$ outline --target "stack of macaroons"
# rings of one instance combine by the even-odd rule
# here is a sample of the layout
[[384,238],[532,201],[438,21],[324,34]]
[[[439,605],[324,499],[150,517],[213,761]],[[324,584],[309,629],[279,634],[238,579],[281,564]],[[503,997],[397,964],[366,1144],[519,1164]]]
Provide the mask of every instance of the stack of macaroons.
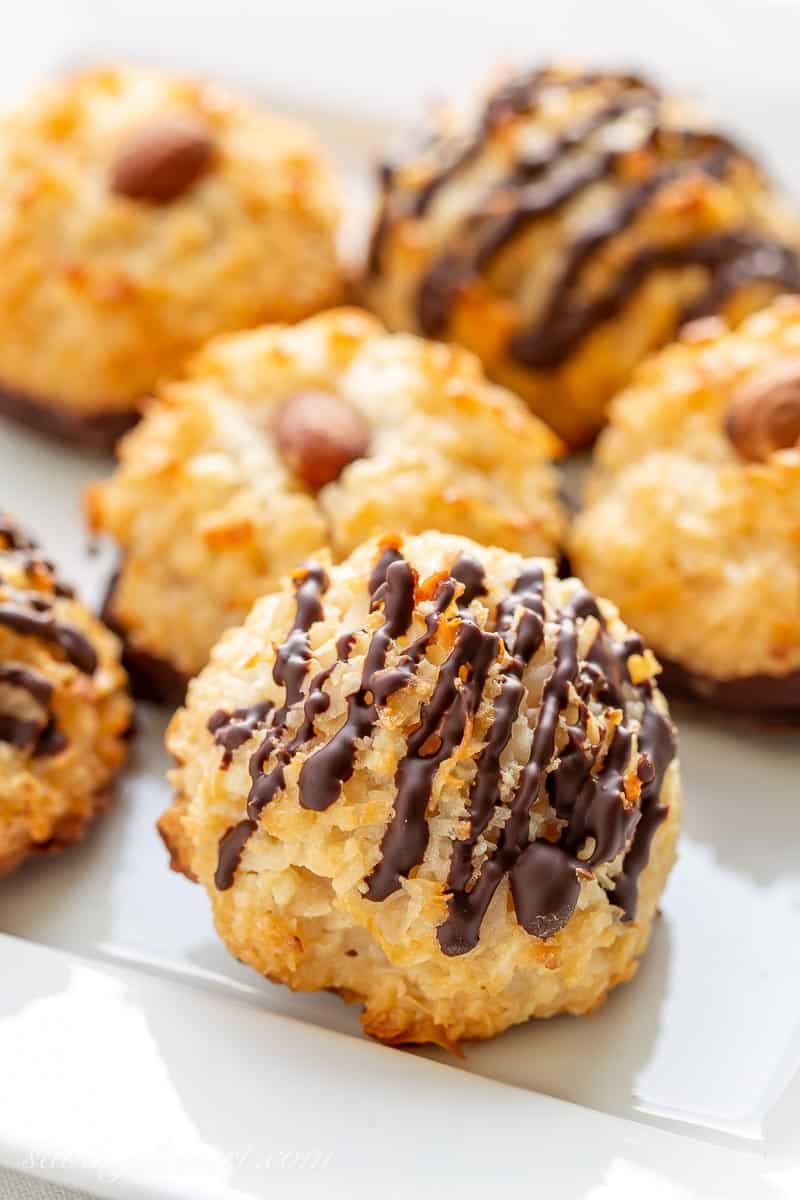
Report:
[[630,622],[645,635],[667,666],[666,683],[728,708],[800,715],[800,300],[785,296],[732,332],[715,320],[690,327],[681,340],[639,368],[632,385],[612,404],[610,425],[598,443],[584,511],[577,518],[571,540],[572,562],[590,585],[613,599]]
[[178,369],[188,353],[214,334],[271,320],[296,320],[336,300],[342,283],[335,242],[338,217],[338,189],[312,135],[300,124],[264,113],[221,87],[144,68],[108,66],[86,70],[50,84],[0,120],[0,255],[4,265],[0,281],[0,411],[61,437],[102,445],[110,443],[134,420],[139,403],[159,378]]
[[465,350],[404,335],[387,335],[375,319],[354,309],[333,310],[292,327],[275,326],[214,341],[188,365],[186,380],[162,388],[140,425],[122,441],[117,473],[90,492],[88,506],[93,529],[113,535],[121,550],[120,572],[107,613],[126,638],[129,666],[143,691],[180,702],[187,678],[201,669],[223,629],[244,619],[253,602],[311,554],[327,546],[338,559],[367,537],[385,529],[420,532],[428,528],[470,535],[524,554],[556,553],[565,529],[552,460],[559,440],[510,393],[486,382],[477,359]]
[[111,800],[113,778],[125,760],[133,712],[117,639],[93,617],[60,580],[33,543],[7,515],[0,515],[0,875],[7,873],[29,857],[57,851],[80,839],[93,819]]
[[607,403],[646,353],[670,341],[682,321],[702,313],[721,312],[734,322],[781,291],[800,291],[800,223],[785,210],[753,160],[718,132],[691,104],[660,93],[649,81],[627,74],[550,67],[504,81],[469,111],[435,110],[431,131],[412,147],[388,158],[382,169],[382,191],[364,283],[364,296],[390,327],[455,340],[479,353],[489,374],[516,391],[573,446],[588,442],[603,424]]
[[491,1035],[533,1015],[590,1012],[615,984],[631,977],[649,938],[656,905],[673,860],[680,817],[680,785],[673,730],[655,679],[659,665],[607,602],[595,599],[576,579],[558,580],[551,561],[479,546],[461,537],[432,534],[365,543],[340,565],[309,565],[256,605],[244,624],[223,637],[170,727],[167,744],[179,764],[171,774],[177,797],[160,824],[176,866],[206,886],[220,934],[237,958],[298,990],[334,989],[364,1004],[364,1029],[386,1042],[454,1042]]

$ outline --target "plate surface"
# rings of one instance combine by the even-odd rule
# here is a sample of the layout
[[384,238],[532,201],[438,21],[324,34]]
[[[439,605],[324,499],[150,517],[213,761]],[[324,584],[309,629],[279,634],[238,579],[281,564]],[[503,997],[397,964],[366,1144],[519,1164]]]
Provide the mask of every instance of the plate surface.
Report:
[[[465,1051],[464,1058],[384,1050],[362,1039],[356,1013],[331,996],[296,996],[263,981],[230,958],[214,935],[204,892],[169,872],[153,822],[170,798],[164,778],[163,713],[145,708],[132,762],[114,808],[87,843],[56,860],[34,865],[0,884],[0,931],[0,980],[0,1161],[106,1195],[176,1197],[350,1194],[362,1177],[386,1192],[481,1193],[505,1174],[522,1173],[546,1199],[800,1197],[800,758],[797,735],[677,710],[687,801],[680,861],[669,884],[650,952],[637,978],[591,1017],[531,1024]],[[286,106],[296,96],[363,197],[364,177],[356,172],[387,133],[389,116],[436,86],[460,85],[504,49],[535,39],[535,53],[568,52],[610,59],[614,39],[588,8],[576,41],[575,4],[562,4],[531,37],[510,0],[493,5],[492,47],[466,4],[366,6],[345,0],[336,6],[225,5],[227,40],[217,42],[209,5],[190,23],[188,5],[176,3],[155,22],[156,6],[145,2],[117,15],[98,5],[28,5],[0,56],[4,90],[69,59],[123,51],[163,60],[166,46],[179,46],[181,61],[250,84]],[[784,40],[800,23],[793,5],[727,5],[723,51],[702,66],[689,22],[714,24],[709,13],[673,4],[659,39],[647,38],[639,6],[616,5],[617,60],[653,60],[663,74],[705,88],[720,109],[765,147],[786,177],[800,180],[800,154],[788,160],[782,112],[797,109]],[[5,426],[0,433],[0,503],[17,512],[88,599],[97,603],[112,565],[107,550],[90,548],[81,524],[80,489],[110,468],[106,460],[67,451]],[[746,69],[743,47],[774,55],[762,79]],[[379,50],[390,22],[397,26],[397,56]],[[484,1130],[485,1159],[476,1137],[462,1159],[464,1131]],[[466,9],[467,22],[455,53],[451,26]]]

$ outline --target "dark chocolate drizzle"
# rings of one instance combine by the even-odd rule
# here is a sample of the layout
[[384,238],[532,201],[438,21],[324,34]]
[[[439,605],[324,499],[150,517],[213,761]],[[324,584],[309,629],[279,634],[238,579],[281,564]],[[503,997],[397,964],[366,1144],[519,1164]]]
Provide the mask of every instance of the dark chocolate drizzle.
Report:
[[48,710],[54,688],[47,678],[36,670],[20,663],[0,663],[0,684],[27,693],[37,706],[43,710],[40,716],[23,717],[11,712],[0,712],[0,740],[20,750],[32,750],[34,757],[52,756],[67,747],[67,739],[58,729],[54,717]]
[[476,560],[467,555],[462,554],[451,567],[450,574],[452,578],[463,585],[463,591],[458,601],[459,608],[468,609],[474,600],[487,595],[486,577],[483,566]]
[[434,151],[444,160],[411,197],[406,210],[395,216],[392,212],[392,190],[400,163],[388,160],[379,163],[377,170],[381,199],[367,257],[367,274],[374,275],[380,271],[383,246],[391,226],[404,216],[423,217],[440,190],[451,179],[476,159],[494,130],[510,117],[536,108],[542,90],[555,82],[572,87],[591,85],[602,81],[625,89],[622,96],[613,98],[588,118],[583,118],[549,145],[546,152],[520,164],[522,177],[529,179],[543,172],[562,153],[576,146],[605,123],[633,107],[654,105],[659,96],[649,83],[634,75],[585,72],[570,79],[556,78],[551,70],[544,68],[515,78],[500,88],[489,98],[473,132],[457,138],[442,141],[435,129],[427,131],[422,138],[422,146],[413,147],[413,154]]
[[[365,881],[365,898],[380,903],[396,892],[423,862],[429,842],[428,810],[438,771],[470,735],[494,663],[499,662],[491,719],[469,791],[467,835],[455,842],[447,882],[448,915],[436,932],[442,952],[453,957],[477,946],[482,922],[500,882],[508,875],[517,920],[531,936],[550,938],[568,922],[578,901],[582,880],[593,876],[594,869],[626,853],[609,895],[627,921],[635,916],[639,877],[648,863],[652,839],[668,811],[660,799],[664,777],[676,751],[672,726],[655,703],[652,683],[632,684],[627,659],[644,648],[636,635],[618,643],[611,636],[595,599],[582,588],[554,615],[556,647],[552,672],[544,684],[528,758],[507,801],[501,798],[502,760],[526,696],[523,675],[545,643],[544,575],[540,566],[527,567],[494,612],[494,629],[482,630],[469,609],[472,601],[488,594],[483,566],[464,554],[438,582],[423,632],[401,650],[393,666],[387,667],[389,651],[412,627],[417,576],[398,550],[389,547],[381,556],[369,580],[372,611],[382,609],[383,620],[369,641],[358,689],[348,697],[345,721],[331,737],[305,759],[298,776],[300,805],[316,812],[331,807],[354,772],[358,746],[374,732],[380,710],[396,692],[410,683],[444,620],[454,623],[455,638],[395,770],[395,807],[384,834],[379,861]],[[330,706],[324,686],[338,664],[348,659],[357,635],[340,637],[335,661],[312,679],[304,699],[303,718],[291,739],[286,737],[290,711],[301,703],[309,659],[308,629],[321,615],[322,573],[312,567],[298,585],[297,615],[291,632],[277,654],[273,678],[287,690],[284,705],[214,715],[209,725],[225,751],[230,737],[235,750],[259,723],[269,722],[263,740],[250,759],[251,784],[246,817],[221,838],[216,883],[219,891],[231,886],[243,850],[264,809],[285,786],[285,771],[300,749],[315,739],[315,719]],[[596,747],[589,739],[590,702],[603,705],[608,732]],[[581,623],[592,617],[598,630],[584,659],[577,654]],[[541,799],[547,832],[531,840],[531,817]],[[558,746],[562,715],[569,706],[577,713]],[[626,722],[630,703],[642,706],[639,724]],[[483,861],[474,862],[476,847],[484,840]],[[495,814],[502,818],[491,836],[487,832]]]
[[220,840],[218,850],[218,860],[215,876],[215,886],[219,892],[228,890],[232,885],[247,842],[257,827],[255,823],[247,817],[227,830]]
[[4,684],[27,692],[34,701],[43,706],[48,705],[52,697],[53,687],[49,680],[39,672],[23,664],[10,662],[0,663],[0,684]]
[[26,749],[36,744],[42,732],[42,725],[36,720],[17,717],[13,715],[0,713],[0,742],[4,742],[20,750]]
[[[408,631],[413,617],[415,581],[414,573],[406,561],[389,561],[385,570],[385,579],[372,594],[372,607],[383,604],[385,620],[373,636],[366,655],[359,689],[348,698],[346,722],[327,743],[309,757],[302,767],[299,778],[300,804],[305,808],[322,812],[337,800],[342,786],[354,773],[357,741],[369,737],[377,720],[379,707],[405,683],[406,674],[403,670],[385,671],[387,653],[392,643]],[[373,574],[372,582],[378,582],[380,572]]]
[[[437,932],[443,953],[455,956],[472,950],[478,943],[481,924],[499,883],[508,874],[518,923],[533,936],[550,937],[568,922],[580,894],[580,877],[591,874],[591,868],[614,859],[627,847],[632,859],[611,896],[629,920],[635,913],[638,876],[647,864],[651,840],[666,811],[656,814],[663,776],[675,752],[670,725],[653,705],[651,685],[633,689],[626,667],[631,645],[612,642],[597,604],[588,592],[580,590],[560,613],[554,669],[544,688],[529,761],[522,771],[495,847],[475,874],[471,856],[478,837],[486,828],[498,796],[500,755],[508,741],[521,698],[513,686],[521,676],[526,654],[537,649],[537,625],[530,625],[530,612],[541,620],[541,582],[520,580],[513,592],[526,594],[510,669],[495,708],[495,714],[470,797],[470,836],[454,854],[448,886],[451,893],[448,916]],[[546,766],[554,759],[559,717],[569,701],[571,684],[579,696],[612,694],[624,713],[623,679],[643,700],[646,714],[637,733],[637,752],[649,764],[659,763],[652,780],[642,790],[641,809],[627,803],[623,782],[631,760],[633,733],[618,723],[601,767],[594,773],[597,751],[589,747],[585,727],[588,711],[582,701],[579,724],[571,729],[546,793],[563,825],[557,842],[530,839],[530,816],[547,781]],[[595,617],[599,627],[588,666],[580,663],[577,652],[578,619]],[[498,612],[498,624],[508,625],[515,593]],[[528,620],[525,648],[519,646],[520,631]],[[614,667],[609,681],[597,660]]]
[[289,765],[299,749],[314,737],[316,717],[326,711],[330,704],[330,696],[322,689],[337,664],[347,662],[354,640],[353,636],[348,634],[337,641],[337,658],[333,664],[316,674],[310,684],[308,696],[305,702],[303,721],[292,739],[284,746],[278,748],[275,764],[269,772],[263,773],[263,765],[266,760],[263,756],[264,746],[254,755],[250,765],[252,785],[248,800],[248,813],[253,821],[257,821],[264,808],[285,785],[285,767]]
[[251,787],[247,804],[248,817],[227,831],[220,840],[215,882],[218,891],[224,891],[231,887],[248,838],[256,829],[259,814],[277,789],[271,785],[273,772],[263,774],[264,766],[286,733],[288,714],[300,699],[311,656],[308,634],[312,626],[323,618],[322,596],[328,587],[328,577],[320,566],[311,563],[295,579],[295,618],[285,642],[277,650],[273,673],[274,682],[285,689],[285,702],[277,708],[268,700],[230,714],[218,711],[209,719],[208,728],[214,735],[215,742],[223,748],[221,767],[227,767],[235,750],[246,741],[265,720],[272,719],[260,745],[250,759]]
[[[450,955],[466,953],[477,945],[482,922],[491,900],[502,878],[508,873],[517,916],[524,928],[522,916],[531,917],[530,906],[521,899],[522,894],[541,885],[531,865],[542,862],[540,856],[522,856],[529,845],[529,827],[531,811],[538,798],[545,768],[553,757],[559,717],[568,700],[570,683],[574,680],[578,668],[576,619],[582,614],[583,593],[579,593],[560,614],[557,646],[553,671],[544,688],[529,761],[522,772],[494,852],[484,862],[471,889],[454,890],[450,900],[448,917],[438,930],[439,943],[444,953]],[[551,933],[561,926],[555,922],[555,913],[540,913],[536,929],[542,929],[544,918],[552,918],[547,924]],[[572,914],[560,902],[557,907],[561,924]],[[548,895],[553,889],[552,874],[547,883]],[[581,867],[576,862],[571,870],[576,873]],[[559,877],[567,877],[568,873],[558,870]],[[576,898],[580,890],[570,887]],[[550,864],[555,856],[546,859]]]
[[[496,630],[505,642],[512,657],[505,671],[501,689],[494,702],[494,718],[487,734],[486,745],[478,757],[476,774],[470,790],[468,813],[470,828],[468,836],[455,842],[448,880],[448,889],[454,898],[465,894],[473,873],[472,858],[475,846],[489,824],[499,797],[501,770],[501,757],[509,742],[524,694],[522,674],[539,649],[544,639],[543,572],[536,566],[520,575],[509,595],[499,604],[496,615]],[[513,630],[514,617],[518,609],[522,609],[518,626]],[[451,908],[459,908],[459,899],[453,899]]]
[[775,241],[768,240],[744,231],[726,239],[720,236],[715,247],[713,239],[707,239],[703,250],[705,266],[711,268],[711,281],[705,293],[682,313],[682,323],[718,313],[733,294],[742,287],[753,282],[773,283],[792,293],[800,293],[800,259],[794,250]]
[[373,597],[380,587],[385,583],[388,569],[392,563],[403,561],[403,555],[392,545],[386,547],[378,559],[369,577],[368,588],[369,595]]
[[214,712],[208,720],[207,728],[214,736],[214,742],[223,749],[221,765],[224,770],[229,766],[234,752],[250,738],[258,727],[264,723],[274,708],[273,701],[267,700],[229,712],[221,709]]
[[774,283],[790,291],[800,291],[800,258],[790,249],[742,231],[707,238],[680,246],[651,248],[634,255],[606,292],[593,301],[574,306],[559,301],[548,314],[549,326],[543,321],[534,328],[515,335],[511,342],[514,358],[530,367],[542,370],[558,366],[594,328],[618,314],[649,274],[656,269],[696,265],[708,269],[711,278],[706,292],[680,315],[679,324],[716,312],[737,289],[748,282]]
[[20,599],[0,602],[0,625],[22,636],[32,636],[58,646],[73,665],[84,674],[93,675],[97,667],[96,652],[86,636],[71,625],[57,620],[53,612],[41,608],[42,600],[37,593],[19,593]]
[[643,130],[638,152],[652,149],[668,159],[642,181],[628,185],[615,209],[572,242],[545,306],[531,327],[520,329],[512,336],[509,347],[513,359],[534,370],[556,369],[595,328],[616,316],[654,270],[695,266],[704,268],[708,276],[704,293],[681,314],[680,322],[719,311],[734,292],[747,283],[762,282],[800,293],[800,257],[794,249],[754,229],[738,229],[680,245],[650,247],[634,255],[605,292],[587,299],[578,294],[583,272],[590,260],[635,221],[659,190],[696,171],[715,179],[724,177],[732,163],[748,157],[724,136],[700,131],[662,127],[659,123],[660,94],[638,76],[588,73],[567,77],[542,69],[512,81],[493,94],[477,121],[474,132],[456,140],[431,139],[426,154],[438,154],[441,164],[409,195],[402,186],[393,190],[398,166],[385,166],[381,176],[383,194],[369,257],[369,271],[380,271],[383,242],[395,221],[423,216],[444,184],[476,158],[497,126],[514,114],[536,113],[543,87],[552,84],[571,89],[593,84],[602,88],[605,96],[594,112],[580,118],[533,156],[521,159],[508,177],[495,184],[451,238],[448,249],[428,267],[417,289],[417,318],[421,331],[432,337],[445,333],[455,297],[490,265],[496,255],[531,224],[558,211],[592,185],[613,175],[632,153],[632,148],[617,149],[594,146],[592,136],[628,112],[641,111]]
[[668,815],[668,808],[660,803],[660,795],[665,774],[676,752],[675,736],[671,725],[653,705],[647,705],[639,733],[639,747],[644,750],[644,756],[639,768],[639,777],[643,784],[640,801],[640,818],[631,844],[625,857],[621,873],[616,878],[611,900],[622,908],[627,920],[634,920],[638,895],[638,880],[648,863],[652,841],[658,828]]
[[[44,584],[49,590],[13,586],[0,576],[3,597],[0,601],[0,625],[21,636],[38,638],[59,647],[67,659],[83,673],[91,676],[98,667],[97,655],[89,639],[77,628],[56,618],[55,599],[73,597],[73,590],[58,580],[53,565],[41,556],[35,542],[22,531],[11,516],[0,513],[0,554],[11,558],[24,572],[32,584]],[[28,664],[12,661],[0,662],[0,684],[14,691],[27,693],[39,712],[23,715],[13,711],[15,704],[10,700],[11,711],[0,712],[0,741],[38,757],[57,755],[67,746],[68,740],[58,727],[50,706],[54,689],[47,677]]]
[[[381,859],[367,881],[366,898],[376,901],[384,900],[401,886],[401,882],[423,859],[428,843],[427,809],[436,772],[462,742],[467,729],[468,720],[476,711],[481,699],[488,671],[498,652],[499,639],[496,635],[483,633],[472,621],[464,620],[459,627],[454,648],[441,667],[435,688],[427,704],[423,706],[418,727],[409,737],[405,756],[399,764],[395,779],[396,796],[393,816],[387,828],[381,847]],[[465,670],[469,671],[469,679],[461,689],[458,685]]]

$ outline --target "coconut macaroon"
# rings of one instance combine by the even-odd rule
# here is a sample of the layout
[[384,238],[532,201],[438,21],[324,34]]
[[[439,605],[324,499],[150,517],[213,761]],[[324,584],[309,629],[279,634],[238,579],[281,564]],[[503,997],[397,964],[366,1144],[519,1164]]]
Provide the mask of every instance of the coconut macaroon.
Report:
[[666,683],[728,708],[800,714],[800,300],[785,296],[732,332],[712,319],[687,330],[681,341],[640,367],[631,386],[611,406],[611,424],[598,443],[585,509],[576,522],[571,543],[572,561],[591,586],[614,598],[626,618],[642,631],[666,665]]
[[343,308],[292,327],[272,327],[215,341],[190,363],[187,380],[164,387],[140,426],[122,441],[117,474],[89,492],[88,509],[93,529],[111,534],[121,547],[121,571],[108,606],[109,617],[127,638],[129,664],[144,692],[180,701],[187,678],[204,666],[211,648],[225,628],[242,620],[255,600],[313,552],[326,545],[338,559],[375,532],[393,528],[414,532],[433,526],[449,532],[467,533],[526,554],[554,552],[564,528],[551,455],[560,449],[556,438],[511,394],[486,382],[477,360],[464,350],[403,335],[390,336],[368,315]]
[[369,541],[338,566],[311,563],[255,606],[245,624],[222,638],[167,732],[176,800],[159,822],[176,867],[206,886],[220,935],[237,958],[297,990],[333,989],[364,1005],[364,1030],[386,1042],[438,1042],[487,1037],[532,1016],[589,1012],[616,983],[630,979],[647,944],[657,902],[674,858],[680,815],[680,786],[673,728],[654,679],[659,665],[608,603],[589,594],[577,579],[558,580],[551,559],[532,559],[450,535],[429,534]]
[[117,638],[95,619],[58,579],[53,568],[9,517],[0,513],[0,876],[10,871],[28,857],[60,850],[81,838],[94,816],[109,804],[113,778],[124,761],[133,712]]
[[186,355],[213,334],[271,320],[295,320],[335,300],[341,280],[335,245],[338,210],[337,188],[312,135],[301,125],[261,111],[217,85],[137,67],[108,67],[86,70],[50,84],[0,120],[0,252],[4,266],[0,282],[0,411],[55,435],[97,444],[109,444],[131,422],[139,402],[161,375],[174,372]]
[[660,93],[650,82],[632,75],[550,67],[504,81],[469,109],[437,109],[425,135],[387,159],[381,167],[381,193],[363,287],[367,301],[393,329],[406,329],[458,341],[479,353],[489,374],[514,389],[573,446],[587,442],[602,424],[608,399],[628,380],[631,370],[646,353],[666,343],[686,318],[719,311],[735,322],[780,292],[800,290],[800,224],[782,208],[758,167],[685,102]]

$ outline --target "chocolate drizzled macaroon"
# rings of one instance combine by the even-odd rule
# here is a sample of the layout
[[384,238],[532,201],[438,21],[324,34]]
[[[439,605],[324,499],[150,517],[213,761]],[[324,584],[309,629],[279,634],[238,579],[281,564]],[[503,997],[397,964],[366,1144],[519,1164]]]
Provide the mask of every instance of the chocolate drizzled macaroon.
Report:
[[213,334],[270,320],[297,320],[337,298],[340,278],[335,248],[337,196],[333,178],[309,132],[295,123],[260,111],[216,85],[136,67],[99,67],[56,81],[0,120],[0,254],[4,266],[0,280],[0,411],[58,436],[107,446],[133,421],[138,404],[160,376],[175,371],[187,354]]
[[235,956],[296,990],[333,989],[364,1005],[364,1029],[385,1042],[438,1042],[487,1037],[532,1016],[588,1012],[603,1000],[610,987],[631,977],[648,941],[657,901],[672,863],[680,816],[680,789],[674,729],[655,681],[658,664],[608,603],[592,596],[577,579],[557,580],[551,559],[531,559],[449,535],[431,533],[369,541],[339,566],[312,562],[256,605],[244,625],[223,637],[168,731],[176,799],[159,823],[176,867],[207,887],[219,933]]
[[386,160],[380,170],[381,192],[364,282],[366,300],[390,326],[458,341],[479,353],[491,375],[514,389],[573,446],[589,441],[603,423],[606,403],[646,353],[670,340],[680,323],[701,313],[722,312],[735,322],[780,291],[800,290],[800,225],[782,209],[758,167],[687,104],[662,94],[647,80],[626,74],[547,68],[503,82],[469,112],[436,111],[430,131],[416,145]]
[[80,839],[94,816],[110,802],[113,776],[124,761],[133,712],[120,659],[118,639],[100,624],[58,579],[53,568],[10,517],[0,513],[0,876],[10,871],[27,857],[59,850]]
[[643,631],[665,665],[665,686],[689,691],[714,704],[750,712],[769,710],[800,717],[800,300],[784,296],[731,332],[714,319],[687,329],[681,341],[640,367],[631,386],[612,404],[610,425],[599,441],[585,509],[576,522],[571,545],[572,561],[590,585],[615,599],[626,619]]
[[404,335],[390,336],[367,314],[342,308],[290,328],[274,327],[215,341],[190,364],[187,381],[165,387],[139,427],[123,440],[117,474],[90,491],[88,506],[92,526],[115,537],[122,553],[121,571],[107,609],[112,622],[126,633],[129,665],[146,691],[180,702],[187,677],[199,671],[223,629],[242,620],[255,599],[316,550],[326,546],[339,558],[368,536],[391,527],[417,532],[429,526],[470,534],[524,553],[553,553],[564,528],[551,459],[558,441],[515,397],[486,382],[477,359],[463,350]]

